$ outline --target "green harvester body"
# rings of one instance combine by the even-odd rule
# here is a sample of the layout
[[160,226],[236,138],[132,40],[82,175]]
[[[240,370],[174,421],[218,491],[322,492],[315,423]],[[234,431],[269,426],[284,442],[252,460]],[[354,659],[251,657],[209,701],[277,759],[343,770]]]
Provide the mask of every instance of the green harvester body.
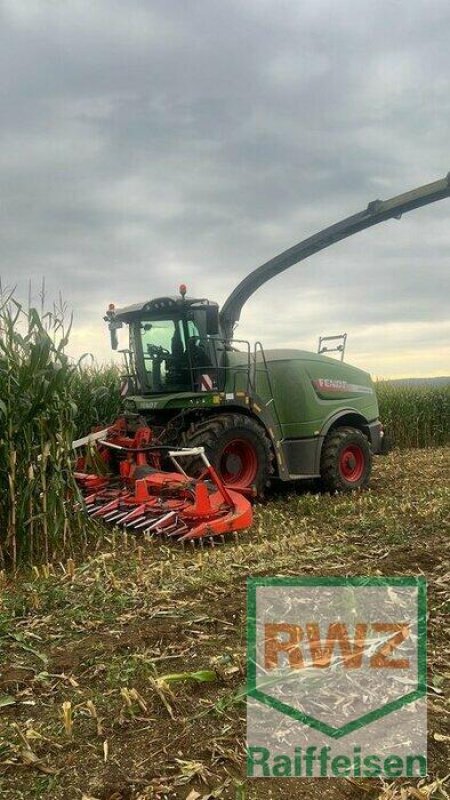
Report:
[[124,408],[129,418],[145,419],[154,432],[158,442],[171,446],[204,445],[209,457],[228,482],[244,487],[257,478],[260,488],[272,479],[291,480],[328,476],[327,485],[348,488],[366,485],[373,454],[384,452],[385,443],[374,386],[369,374],[336,358],[296,349],[265,349],[259,342],[252,348],[248,342],[235,339],[234,332],[244,303],[265,282],[300,261],[346,237],[424,205],[450,196],[450,182],[448,177],[386,201],[373,201],[368,207],[290,248],[247,275],[233,291],[221,308],[212,301],[187,297],[184,284],[178,297],[162,297],[117,310],[111,305],[105,318],[109,325],[113,349],[117,348],[117,328],[129,325],[129,347],[124,353],[127,367],[123,385]]

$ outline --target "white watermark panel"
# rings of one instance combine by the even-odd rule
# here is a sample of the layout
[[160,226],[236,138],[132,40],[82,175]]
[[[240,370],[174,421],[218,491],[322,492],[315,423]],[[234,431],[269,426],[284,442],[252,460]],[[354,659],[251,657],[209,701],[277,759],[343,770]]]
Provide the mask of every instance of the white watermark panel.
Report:
[[421,776],[426,774],[426,581],[421,578],[266,578],[248,579],[248,598],[247,764],[249,777],[380,777]]

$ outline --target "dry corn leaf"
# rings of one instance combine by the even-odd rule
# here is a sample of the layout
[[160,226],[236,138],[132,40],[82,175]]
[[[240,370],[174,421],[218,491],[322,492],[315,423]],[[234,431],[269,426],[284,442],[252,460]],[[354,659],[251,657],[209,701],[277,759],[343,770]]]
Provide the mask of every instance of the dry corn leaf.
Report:
[[186,798],[186,800],[197,800],[201,797],[200,793],[195,790],[192,790],[188,795]]
[[27,748],[20,749],[20,755],[22,762],[28,766],[34,767],[40,771],[46,774],[52,775],[53,774],[57,774],[58,770],[54,768],[48,767],[41,762],[41,761],[31,749]]

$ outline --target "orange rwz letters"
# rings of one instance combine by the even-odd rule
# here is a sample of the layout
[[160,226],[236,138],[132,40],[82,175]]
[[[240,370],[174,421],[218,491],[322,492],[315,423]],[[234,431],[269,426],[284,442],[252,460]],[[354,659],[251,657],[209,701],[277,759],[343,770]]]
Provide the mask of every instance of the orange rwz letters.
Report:
[[[300,646],[300,643],[303,637],[303,631],[301,627],[297,625],[288,623],[265,623],[265,666],[266,670],[276,669],[279,665],[278,660],[279,653],[286,653],[290,667],[294,669],[302,669],[304,665],[303,657]],[[279,638],[283,635],[283,639]]]
[[[353,641],[349,636],[347,625],[341,622],[334,622],[329,624],[326,639],[322,641],[320,637],[320,628],[318,623],[307,623],[304,630],[300,625],[282,622],[282,623],[265,623],[265,669],[270,670],[279,668],[279,654],[285,654],[290,668],[299,670],[305,667],[304,658],[301,646],[305,633],[311,656],[311,665],[316,668],[327,668],[331,666],[335,649],[338,648],[340,652],[340,662],[345,669],[361,669],[369,626],[365,623],[356,623]],[[407,658],[389,658],[393,651],[408,638],[410,632],[409,623],[393,623],[375,622],[370,626],[376,633],[393,633],[391,637],[377,648],[369,660],[370,668],[408,668],[411,661]]]
[[380,623],[372,623],[372,627],[376,632],[385,633],[393,633],[395,634],[377,649],[370,659],[370,667],[375,668],[392,668],[396,669],[407,668],[411,665],[408,658],[390,659],[388,657],[400,644],[408,638],[410,632],[409,623]]
[[357,623],[355,627],[355,635],[353,645],[350,642],[346,624],[336,622],[329,625],[327,637],[323,645],[320,638],[319,624],[313,623],[306,624],[306,628],[312,660],[312,666],[319,668],[325,668],[330,667],[332,657],[335,646],[339,645],[343,661],[343,666],[347,668],[361,668],[365,641],[368,625],[363,623]]

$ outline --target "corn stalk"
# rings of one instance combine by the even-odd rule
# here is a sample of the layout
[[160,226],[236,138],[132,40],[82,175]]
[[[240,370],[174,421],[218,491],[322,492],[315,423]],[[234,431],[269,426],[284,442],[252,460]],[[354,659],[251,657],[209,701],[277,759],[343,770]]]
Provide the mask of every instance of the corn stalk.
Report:
[[71,499],[78,494],[73,475],[73,455],[71,447],[77,410],[72,398],[74,383],[77,379],[78,365],[72,364],[64,352],[68,339],[63,320],[55,313],[41,315],[33,308],[27,311],[10,295],[0,307],[0,559],[3,567],[15,568],[24,559],[32,563],[47,562],[69,549],[84,536],[82,520],[72,509]]

